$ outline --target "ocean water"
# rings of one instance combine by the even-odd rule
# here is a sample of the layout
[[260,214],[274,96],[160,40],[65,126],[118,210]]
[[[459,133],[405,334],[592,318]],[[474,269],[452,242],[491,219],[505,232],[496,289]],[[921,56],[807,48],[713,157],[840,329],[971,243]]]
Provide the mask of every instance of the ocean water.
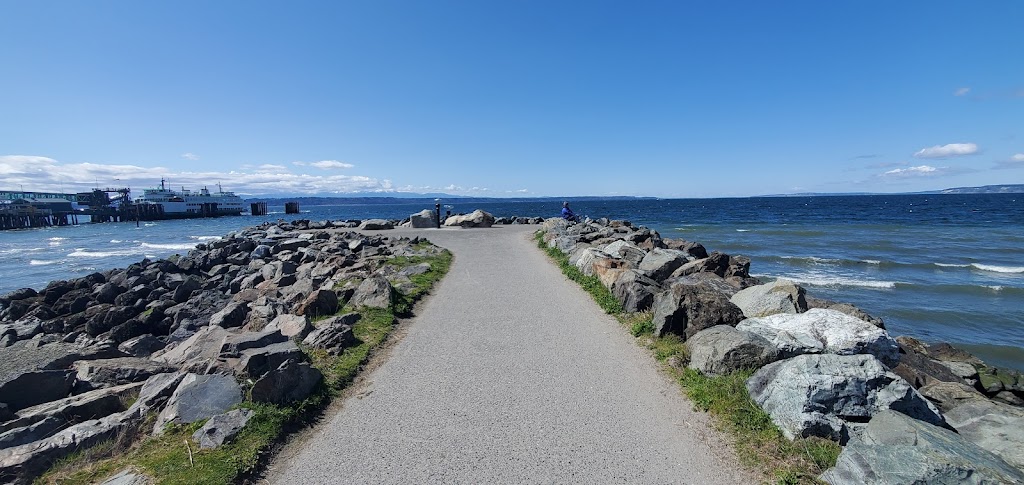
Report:
[[[992,195],[920,195],[641,200],[583,200],[571,203],[576,212],[586,216],[626,219],[659,231],[664,236],[700,242],[709,250],[751,257],[751,273],[764,279],[785,278],[801,283],[810,295],[854,304],[883,319],[892,335],[908,335],[930,342],[949,342],[973,352],[990,364],[1024,370],[1024,194]],[[276,212],[260,217],[249,216],[136,223],[85,224],[69,227],[0,232],[0,294],[22,287],[43,288],[50,280],[70,278],[187,251],[197,244],[267,220],[401,218],[433,205],[418,200],[394,204],[305,206],[299,217]],[[455,199],[453,212],[468,212],[480,208],[498,216],[557,216],[561,204],[550,201],[513,201],[461,202]]]

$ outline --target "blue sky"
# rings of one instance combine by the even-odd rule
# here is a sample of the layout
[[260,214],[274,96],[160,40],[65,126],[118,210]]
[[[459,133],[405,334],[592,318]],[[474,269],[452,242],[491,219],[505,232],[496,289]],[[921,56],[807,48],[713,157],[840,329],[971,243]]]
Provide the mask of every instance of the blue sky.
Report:
[[221,182],[227,190],[256,195],[381,191],[436,192],[488,196],[634,195],[668,197],[712,197],[804,192],[901,192],[987,184],[1024,183],[1024,2],[860,2],[388,1],[212,2],[0,1],[0,189],[78,190],[97,185],[128,185],[140,191],[164,179],[189,188]]

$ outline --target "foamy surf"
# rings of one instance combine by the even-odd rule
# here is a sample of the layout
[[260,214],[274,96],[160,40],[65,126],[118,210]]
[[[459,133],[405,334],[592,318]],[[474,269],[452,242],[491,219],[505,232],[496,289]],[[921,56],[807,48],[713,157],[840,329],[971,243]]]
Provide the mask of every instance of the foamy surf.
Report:
[[191,240],[192,239],[200,241],[218,240],[222,238],[221,236],[189,236]]
[[172,244],[164,244],[146,243],[142,243],[140,247],[147,249],[155,249],[178,250],[190,250],[196,247],[196,243]]
[[83,248],[77,248],[76,250],[68,254],[69,257],[86,258],[103,258],[123,256],[139,255],[143,253],[138,249],[115,250],[111,251],[94,251]]
[[1024,273],[1024,267],[1015,267],[1003,266],[991,265],[979,264],[975,263],[970,266],[983,271],[995,272],[998,273]]
[[837,276],[791,275],[783,275],[778,278],[789,280],[799,284],[810,286],[829,287],[857,287],[875,289],[894,289],[898,282],[890,281],[868,280]]
[[32,259],[34,260],[30,260],[29,264],[33,266],[42,266],[56,264],[60,262],[61,261],[51,260],[36,260]]

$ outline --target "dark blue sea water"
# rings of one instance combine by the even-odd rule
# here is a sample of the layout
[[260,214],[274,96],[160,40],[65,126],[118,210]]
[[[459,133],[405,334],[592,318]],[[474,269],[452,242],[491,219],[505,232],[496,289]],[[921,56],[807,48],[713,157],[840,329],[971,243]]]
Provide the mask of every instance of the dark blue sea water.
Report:
[[[913,336],[929,342],[946,341],[968,349],[991,364],[1024,370],[1024,194],[991,195],[921,195],[647,200],[581,200],[572,204],[579,214],[630,220],[659,231],[664,236],[702,242],[707,249],[751,257],[751,273],[764,278],[787,278],[801,283],[811,295],[851,303],[883,319],[892,334]],[[268,220],[297,218],[274,212],[267,216],[149,222],[138,227],[133,223],[85,224],[76,227],[0,232],[0,293],[27,286],[41,289],[49,280],[72,278],[96,271],[125,266],[146,257],[155,258],[186,252],[198,243]],[[383,205],[304,206],[301,218],[319,220],[382,218],[401,219],[428,206],[421,201]],[[455,199],[454,212],[468,212],[479,208],[497,215],[556,216],[560,208],[558,202],[489,201],[462,205]]]

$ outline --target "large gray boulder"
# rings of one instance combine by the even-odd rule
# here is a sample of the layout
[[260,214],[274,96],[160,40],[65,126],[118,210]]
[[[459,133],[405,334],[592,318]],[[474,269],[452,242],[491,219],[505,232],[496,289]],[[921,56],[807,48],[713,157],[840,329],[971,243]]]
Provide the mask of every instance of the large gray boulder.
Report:
[[691,284],[675,282],[668,289],[656,294],[653,303],[653,322],[655,329],[655,335],[660,337],[671,333],[687,338],[704,329],[720,325],[734,326],[743,319],[742,311],[729,301],[725,294],[718,291],[713,287],[704,283]]
[[228,303],[225,307],[211,316],[209,324],[212,326],[217,326],[225,328],[230,328],[239,327],[243,325],[250,310],[249,304],[245,302],[233,301]]
[[289,360],[298,361],[302,360],[305,355],[292,339],[287,341],[256,348],[247,349],[242,351],[234,368],[237,373],[250,379],[255,380]]
[[392,222],[387,220],[381,219],[369,219],[364,221],[359,225],[359,229],[364,230],[389,230],[395,228]]
[[638,269],[642,271],[655,281],[664,281],[677,269],[688,262],[686,253],[676,250],[655,248],[646,254],[639,264]]
[[622,305],[624,310],[631,313],[647,310],[653,305],[654,295],[663,290],[658,282],[646,276],[642,272],[632,269],[626,269],[619,272],[610,286],[610,290]]
[[1001,484],[1024,483],[1024,473],[1008,464],[1002,459],[949,430],[934,426],[893,411],[882,411],[875,416],[859,436],[854,436],[839,455],[836,465],[819,477],[829,484]]
[[249,409],[239,408],[212,417],[198,430],[192,436],[193,440],[199,443],[201,449],[213,449],[230,442],[239,434],[256,412]]
[[858,318],[878,327],[885,329],[884,321],[880,318],[875,317],[867,313],[851,304],[822,299],[809,296],[805,296],[805,300],[807,304],[808,309],[815,308],[830,309],[842,312],[853,317]]
[[633,267],[638,267],[647,253],[634,244],[624,240],[617,240],[603,247],[603,251],[613,257],[625,260]]
[[237,357],[244,351],[249,349],[265,347],[269,345],[285,342],[289,339],[278,330],[273,330],[265,330],[261,332],[246,332],[238,334],[232,334],[225,337],[221,346],[219,353],[221,357]]
[[611,258],[610,255],[598,249],[591,247],[576,249],[569,256],[569,263],[573,265],[585,275],[594,275],[594,270],[593,265],[594,261],[601,259]]
[[978,446],[999,456],[1009,464],[1024,471],[1024,409],[986,399],[971,399],[954,408],[946,413],[947,422],[957,430],[960,435]]
[[344,315],[331,317],[319,322],[317,328],[307,335],[303,343],[314,348],[324,349],[333,355],[338,355],[347,347],[352,346],[356,340],[351,327],[361,318],[359,313],[349,313]]
[[393,288],[389,281],[384,277],[379,275],[375,275],[362,281],[359,286],[355,291],[349,302],[353,307],[388,308],[393,300],[394,294]]
[[436,212],[428,209],[424,209],[418,213],[410,215],[410,226],[414,228],[434,228],[438,227],[437,220],[437,216]]
[[221,346],[225,337],[229,335],[229,331],[217,326],[208,326],[202,328],[190,337],[177,345],[166,349],[162,352],[154,355],[152,359],[156,361],[174,365],[185,370],[205,371],[209,366],[219,355]]
[[268,372],[255,382],[251,390],[251,397],[254,402],[264,402],[276,404],[286,404],[304,399],[312,393],[323,377],[320,371],[307,363],[290,360],[281,364],[276,368]]
[[68,369],[73,362],[80,360],[116,357],[124,355],[107,341],[86,346],[57,342],[45,343],[45,340],[32,339],[16,342],[6,348],[0,348],[0,402],[7,403],[11,411],[66,397],[74,383],[74,371]]
[[828,353],[840,355],[871,354],[891,367],[897,365],[899,361],[898,345],[886,331],[866,322],[834,310],[812,309],[805,313],[797,314],[777,314],[759,318],[748,318],[737,325],[738,329],[757,334],[769,340],[779,348],[783,358],[804,354],[819,353]]
[[478,209],[469,214],[452,216],[444,220],[444,226],[457,226],[465,228],[484,228],[491,227],[494,223],[495,219],[493,215],[482,210]]
[[334,314],[338,310],[339,300],[335,292],[327,289],[319,289],[314,291],[296,306],[294,313],[298,315],[302,315],[314,317]]
[[14,447],[0,450],[0,482],[9,483],[28,483],[30,479],[42,473],[56,461],[78,450],[87,448],[140,425],[149,413],[159,406],[176,387],[183,377],[182,373],[154,375],[143,385],[138,398],[128,410],[97,419],[88,420],[63,429],[44,439]]
[[238,384],[232,376],[218,375],[199,375],[190,373],[183,378],[163,409],[158,416],[154,425],[154,434],[162,434],[166,425],[171,424],[186,424],[205,419],[227,411],[242,401],[242,390]]
[[747,318],[763,317],[780,313],[797,314],[808,310],[805,298],[805,290],[791,281],[780,279],[768,284],[758,285],[741,290],[731,297],[730,301],[738,306]]
[[977,399],[988,399],[974,388],[963,383],[949,382],[943,382],[939,381],[924,385],[918,389],[919,393],[928,399],[938,407],[943,413],[947,413],[951,410],[967,402]]
[[263,330],[278,330],[285,336],[289,338],[302,339],[306,337],[314,328],[310,322],[309,317],[304,315],[282,314],[274,318]]
[[124,357],[111,359],[101,359],[75,362],[73,367],[76,372],[76,389],[96,389],[144,381],[154,375],[172,372],[177,370],[174,366],[144,358],[132,357]]
[[901,378],[891,372],[873,356],[864,354],[844,356],[829,354],[799,356],[766,365],[749,378],[746,384],[752,399],[770,415],[773,421],[788,438],[816,436],[832,439],[844,444],[853,429],[882,410],[891,409],[931,424],[945,426],[945,421],[937,409]]
[[742,369],[757,369],[777,360],[779,353],[778,349],[763,337],[725,325],[720,325],[695,333],[686,343],[690,357],[689,367],[708,375],[725,375]]
[[140,390],[142,383],[135,383],[87,392],[52,402],[42,404],[21,410],[17,418],[2,425],[3,432],[0,436],[0,448],[7,448],[33,442],[46,438],[61,429],[82,421],[101,418],[122,410],[122,399]]

